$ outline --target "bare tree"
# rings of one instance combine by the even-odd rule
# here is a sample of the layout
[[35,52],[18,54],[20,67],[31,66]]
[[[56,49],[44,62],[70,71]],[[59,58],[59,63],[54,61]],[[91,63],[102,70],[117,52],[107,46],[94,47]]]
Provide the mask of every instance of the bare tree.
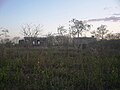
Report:
[[107,26],[105,25],[100,25],[102,26],[98,27],[96,31],[92,31],[91,34],[93,34],[96,38],[104,40],[102,39],[104,39],[106,34],[107,34],[109,30],[107,30]]
[[80,37],[81,34],[81,37],[84,31],[89,31],[91,27],[92,26],[88,24],[83,21],[75,20],[77,19],[73,19],[69,22],[72,22],[74,24],[70,26],[71,32],[72,35],[75,36],[77,35],[77,37]]
[[43,25],[42,27],[39,23],[39,25],[25,24],[27,25],[23,25],[22,28],[22,33],[24,36],[25,37],[37,37],[40,33],[42,30]]

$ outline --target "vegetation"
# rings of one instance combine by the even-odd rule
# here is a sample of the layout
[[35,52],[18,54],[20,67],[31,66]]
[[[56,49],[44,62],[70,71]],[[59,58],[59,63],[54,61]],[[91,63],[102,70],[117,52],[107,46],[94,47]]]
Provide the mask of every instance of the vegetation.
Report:
[[38,25],[26,24],[28,25],[23,25],[22,28],[22,34],[26,37],[37,37],[40,33],[42,29],[42,26],[40,24]]
[[104,37],[108,32],[107,28],[106,30],[106,25],[100,25],[102,26],[98,27],[96,31],[91,32],[96,38],[104,40],[102,39],[106,38]]
[[[90,44],[89,47],[83,50],[80,50],[77,48],[72,47],[72,49],[68,44],[69,38],[69,35],[77,36],[79,39],[79,37],[84,31],[88,31],[91,27],[91,25],[89,25],[81,21],[74,19],[72,21],[73,25],[69,27],[71,31],[68,35],[67,30],[62,26],[58,27],[58,33],[59,37],[55,38],[53,34],[48,34],[49,46],[49,47],[45,48],[37,47],[31,47],[31,45],[28,45],[28,47],[20,47],[16,45],[12,42],[18,42],[19,38],[20,37],[17,37],[13,38],[13,41],[9,40],[8,37],[7,37],[9,33],[7,29],[4,29],[3,33],[0,34],[0,36],[4,36],[4,38],[1,38],[0,49],[0,90],[120,90],[120,46],[120,35],[119,33],[115,34],[110,34],[107,29],[105,25],[101,25],[101,26],[97,28],[97,30],[93,32],[94,35],[101,40],[95,43]],[[22,32],[24,36],[31,37],[36,37],[39,35],[41,28],[38,24],[38,26],[25,25],[22,29],[23,30]],[[56,39],[61,45],[61,43],[65,43],[64,48],[52,47],[50,46],[54,44],[51,41]],[[67,38],[66,36],[67,34],[68,36]],[[4,43],[1,42],[3,41]]]
[[[3,90],[32,90],[119,90],[120,88],[120,59],[120,48],[116,45],[120,44],[118,41],[103,41],[95,44],[94,45],[95,49],[92,47],[88,49],[81,52],[81,51],[73,49],[66,49],[50,48],[46,49],[36,48],[25,48],[15,47],[7,48],[1,46],[0,51],[0,89]],[[111,45],[109,50],[109,44]],[[114,47],[116,48],[111,48],[111,46]]]

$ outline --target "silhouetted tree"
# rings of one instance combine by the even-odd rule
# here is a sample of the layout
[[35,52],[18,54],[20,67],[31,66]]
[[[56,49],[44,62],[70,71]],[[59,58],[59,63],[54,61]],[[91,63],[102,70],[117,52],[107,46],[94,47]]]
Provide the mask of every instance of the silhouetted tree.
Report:
[[115,37],[116,35],[116,39],[120,39],[120,33],[116,33]]
[[67,33],[67,30],[63,27],[65,26],[59,26],[57,29],[58,35],[63,36]]
[[9,40],[8,36],[9,38],[9,30],[5,28],[0,28],[1,34],[0,32],[1,39],[1,43],[5,43],[4,44],[8,42]]
[[27,24],[25,25],[23,25],[22,28],[22,33],[24,36],[25,37],[37,37],[40,33],[42,29],[43,26],[39,25],[41,24],[37,25]]
[[57,45],[64,46],[68,46],[70,39],[69,35],[68,34],[67,29],[65,29],[65,26],[60,26],[57,28],[58,36],[55,37],[55,41]]
[[107,34],[109,30],[107,30],[107,26],[105,25],[100,25],[102,26],[98,27],[96,31],[91,32],[91,34],[93,34],[96,38],[104,40],[102,39],[104,39],[106,34]]
[[81,37],[84,31],[89,31],[91,27],[92,26],[88,24],[83,21],[80,21],[76,19],[73,19],[69,22],[72,22],[74,24],[70,26],[71,32],[72,35],[75,36],[77,35],[77,37],[80,37],[81,34]]
[[120,33],[116,33],[114,34],[110,33],[108,34],[107,34],[105,38],[108,40],[113,40],[120,39]]

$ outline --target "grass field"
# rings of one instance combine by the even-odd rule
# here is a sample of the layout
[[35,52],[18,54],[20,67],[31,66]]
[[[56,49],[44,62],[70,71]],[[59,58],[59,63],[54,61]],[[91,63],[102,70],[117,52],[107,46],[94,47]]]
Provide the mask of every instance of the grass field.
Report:
[[0,50],[0,90],[120,90],[120,52],[118,49],[117,51],[113,50],[108,50],[100,49],[95,51],[89,50],[80,51],[71,49],[71,50],[66,49],[64,50],[52,48],[44,49],[26,48],[18,47],[10,48],[2,47]]

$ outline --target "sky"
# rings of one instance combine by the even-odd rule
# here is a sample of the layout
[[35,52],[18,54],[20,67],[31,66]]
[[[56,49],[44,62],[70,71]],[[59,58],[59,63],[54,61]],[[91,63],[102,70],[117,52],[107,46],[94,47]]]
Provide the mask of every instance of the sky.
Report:
[[[119,0],[0,0],[0,27],[5,27],[9,29],[10,34],[12,37],[16,36],[21,35],[20,33],[22,29],[21,28],[22,25],[27,24],[31,24],[29,23],[35,24],[39,24],[43,25],[43,28],[42,35],[44,35],[48,33],[53,32],[53,33],[57,31],[57,27],[60,25],[68,26],[70,20],[74,18],[78,19],[79,20],[86,20],[91,21],[87,23],[93,24],[94,27],[92,28],[94,29],[102,24],[104,24],[108,25],[108,29],[110,29],[110,31],[117,32],[119,32],[120,30],[120,7]],[[107,17],[107,21],[106,19]]]

